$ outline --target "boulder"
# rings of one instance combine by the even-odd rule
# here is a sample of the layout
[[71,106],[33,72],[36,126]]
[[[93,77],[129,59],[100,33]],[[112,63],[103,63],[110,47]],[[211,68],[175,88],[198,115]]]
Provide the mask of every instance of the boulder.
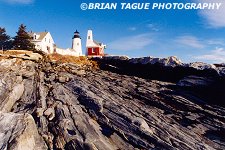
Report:
[[22,83],[15,85],[12,90],[9,94],[7,98],[0,104],[0,110],[3,112],[10,112],[13,106],[16,102],[16,101],[20,99],[20,98],[23,94],[24,90],[24,84]]
[[32,116],[28,114],[10,113],[6,113],[0,112],[0,148],[3,149],[27,150],[47,150],[47,146],[42,138],[38,133],[36,125],[34,120]]
[[48,119],[50,120],[54,119],[55,115],[55,110],[52,108],[48,108],[48,109],[44,111],[44,115],[47,116]]

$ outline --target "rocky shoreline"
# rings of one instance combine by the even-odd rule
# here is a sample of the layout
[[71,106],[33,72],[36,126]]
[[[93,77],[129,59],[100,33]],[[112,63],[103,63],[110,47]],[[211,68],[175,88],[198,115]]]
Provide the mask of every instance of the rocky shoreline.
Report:
[[215,104],[225,106],[225,102],[222,97],[225,97],[224,88],[225,90],[225,66],[222,64],[208,64],[200,62],[196,62],[187,64],[183,63],[177,58],[173,56],[166,58],[155,58],[151,57],[137,58],[133,58],[129,59],[128,57],[124,56],[107,56],[109,57],[98,58],[94,58],[100,65],[100,69],[111,71],[119,74],[123,74],[131,76],[135,76],[146,79],[162,81],[170,82],[174,83],[181,89],[187,90],[192,92],[198,96],[202,97],[206,102],[210,102],[211,104]]
[[214,149],[225,149],[225,110],[223,98],[224,80],[224,68],[216,66],[196,64],[187,66],[174,58],[159,60],[153,63],[145,58],[138,60],[121,57],[115,57],[95,58],[94,61],[99,65],[99,69],[94,68],[92,63],[79,64],[69,63],[63,63],[47,60],[29,60],[21,58],[2,58],[0,61],[0,101],[0,149],[19,149],[23,150],[40,149],[98,149],[102,150],[115,149]]

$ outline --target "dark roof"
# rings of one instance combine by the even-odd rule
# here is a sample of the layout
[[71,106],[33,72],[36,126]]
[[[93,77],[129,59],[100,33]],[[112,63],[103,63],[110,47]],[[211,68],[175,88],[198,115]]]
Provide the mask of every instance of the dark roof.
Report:
[[79,32],[77,30],[73,33],[79,34]]
[[40,36],[39,37],[37,40],[41,40],[40,41],[44,39],[44,37],[49,33],[47,32],[36,32],[38,33],[34,32],[29,32],[29,35],[33,37],[35,33],[36,34]]
[[79,34],[81,34],[76,30],[74,33],[73,39],[76,38],[81,38]]
[[49,32],[41,32],[36,34],[40,35],[41,36],[37,39],[39,40],[43,40],[44,38],[48,33]]
[[101,46],[102,44],[102,43],[95,41],[93,41],[96,45]]

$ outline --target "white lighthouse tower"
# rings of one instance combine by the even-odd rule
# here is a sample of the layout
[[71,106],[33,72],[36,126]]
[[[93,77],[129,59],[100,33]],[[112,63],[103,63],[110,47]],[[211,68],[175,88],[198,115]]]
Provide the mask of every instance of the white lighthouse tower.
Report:
[[76,30],[74,33],[72,45],[72,49],[75,50],[79,57],[80,56],[82,55],[82,47],[80,33]]

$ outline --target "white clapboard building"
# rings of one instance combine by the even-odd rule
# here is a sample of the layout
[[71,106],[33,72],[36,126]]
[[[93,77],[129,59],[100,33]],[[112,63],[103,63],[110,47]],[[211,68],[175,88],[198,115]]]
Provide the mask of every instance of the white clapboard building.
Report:
[[78,31],[76,29],[76,32],[74,32],[74,35],[72,39],[72,48],[62,49],[63,48],[58,48],[54,42],[54,41],[50,33],[51,32],[29,32],[30,35],[32,39],[32,43],[34,44],[36,49],[39,50],[40,50],[48,54],[57,53],[63,55],[81,56],[82,54],[82,48],[80,35]]

